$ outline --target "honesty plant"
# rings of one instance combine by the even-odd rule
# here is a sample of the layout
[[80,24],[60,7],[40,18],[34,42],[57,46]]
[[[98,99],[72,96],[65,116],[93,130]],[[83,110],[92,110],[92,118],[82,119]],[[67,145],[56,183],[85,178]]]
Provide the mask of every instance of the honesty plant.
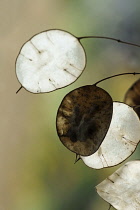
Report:
[[55,90],[66,86],[72,83],[77,80],[77,79],[82,73],[86,65],[86,56],[85,51],[80,41],[81,40],[87,38],[99,38],[108,39],[126,44],[135,46],[140,47],[140,46],[132,43],[121,41],[121,40],[109,37],[93,36],[89,36],[77,37],[73,35],[68,32],[58,29],[51,29],[53,30],[48,30],[40,33],[34,36],[25,43],[22,47],[16,60],[16,74],[18,79],[21,84],[20,88],[17,92],[22,88],[24,88],[29,91],[33,93],[41,93],[50,92]]
[[[99,169],[116,165],[122,162],[132,154],[136,148],[140,140],[140,123],[139,119],[140,115],[140,79],[134,83],[125,95],[124,102],[126,103],[117,102],[113,102],[112,98],[108,92],[96,85],[103,81],[115,77],[129,74],[133,75],[140,74],[135,72],[131,73],[123,73],[107,77],[99,81],[92,85],[83,86],[69,92],[63,99],[58,109],[56,120],[56,125],[57,133],[64,146],[80,157],[75,160],[82,159],[85,164],[92,168]],[[33,93],[41,93],[50,92],[64,87],[76,81],[86,67],[86,54],[84,48],[81,43],[82,39],[92,38],[107,39],[134,46],[140,47],[139,45],[109,37],[99,36],[87,36],[77,37],[68,32],[57,29],[52,29],[40,33],[34,36],[23,45],[16,60],[16,74],[21,86],[16,93],[18,93],[21,88],[23,88]],[[139,182],[140,172],[140,160],[127,163],[116,172],[96,187],[99,195],[117,209],[123,210],[125,209],[129,210],[140,209],[140,186]]]

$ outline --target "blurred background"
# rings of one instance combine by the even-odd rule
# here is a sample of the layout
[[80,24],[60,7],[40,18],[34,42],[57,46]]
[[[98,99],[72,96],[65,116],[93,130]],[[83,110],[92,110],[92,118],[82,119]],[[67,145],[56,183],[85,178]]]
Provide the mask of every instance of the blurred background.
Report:
[[[122,44],[108,40],[90,39],[81,40],[87,55],[87,65],[85,70],[81,77],[73,84],[63,89],[51,93],[41,94],[32,94],[23,89],[16,95],[16,91],[20,86],[15,74],[15,61],[21,47],[27,40],[35,34],[45,30],[57,28],[66,30],[77,36],[93,35],[108,36],[140,44],[140,7],[139,0],[115,1],[107,0],[28,0],[0,0],[0,62],[1,70],[0,93],[1,97],[0,108],[0,181],[0,210],[103,210],[108,209],[109,205],[99,197],[95,190],[95,186],[116,170],[121,165],[108,169],[96,170],[89,168],[81,161],[74,164],[75,158],[75,154],[66,149],[61,143],[56,133],[55,120],[58,107],[65,95],[70,91],[80,86],[94,83],[103,78],[114,74],[126,72],[140,72],[140,48]],[[104,82],[98,85],[109,92],[115,101],[122,101],[126,90],[140,77],[128,75],[116,78]],[[140,147],[138,147],[134,154],[126,161],[139,158]]]

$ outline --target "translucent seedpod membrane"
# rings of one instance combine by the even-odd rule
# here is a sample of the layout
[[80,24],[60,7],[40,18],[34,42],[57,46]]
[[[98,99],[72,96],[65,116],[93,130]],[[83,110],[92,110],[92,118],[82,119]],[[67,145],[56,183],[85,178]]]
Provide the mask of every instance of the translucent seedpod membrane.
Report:
[[105,138],[98,150],[93,155],[86,157],[81,156],[81,158],[86,165],[92,168],[99,169],[106,167],[114,166],[122,162],[132,154],[136,148],[140,140],[140,122],[138,117],[136,113],[133,109],[133,108],[123,103],[115,102],[113,102],[113,114],[110,126]]
[[22,86],[27,90],[34,93],[40,93],[53,91],[60,88],[64,87],[74,82],[82,73],[85,67],[86,63],[86,57],[85,52],[81,44],[77,38],[71,34],[65,31],[59,30],[49,30],[40,33],[35,36],[25,43],[21,49],[16,61],[16,71],[17,77]]
[[131,106],[138,106],[133,110],[135,110],[139,117],[140,119],[140,79],[136,81],[128,90],[125,95],[124,100],[125,103]]
[[140,161],[138,160],[134,160],[136,161],[132,161],[128,162],[120,168],[110,176],[98,185],[96,186],[97,192],[103,199],[112,205],[115,209],[120,210],[139,210],[140,208]]
[[112,116],[113,108],[113,102],[111,96],[104,90],[94,85],[88,85],[76,89],[67,94],[62,101],[57,114],[56,124],[58,135],[62,143],[70,150],[80,155],[87,156],[93,154],[98,149],[104,138],[109,128]]

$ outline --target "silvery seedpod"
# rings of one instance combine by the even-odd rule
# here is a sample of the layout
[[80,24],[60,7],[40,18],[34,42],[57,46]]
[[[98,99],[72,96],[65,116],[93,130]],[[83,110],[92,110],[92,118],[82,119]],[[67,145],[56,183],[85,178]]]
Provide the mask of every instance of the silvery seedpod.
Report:
[[93,154],[91,156],[85,157],[81,156],[81,158],[86,165],[92,168],[99,169],[106,167],[109,167],[114,166],[122,162],[132,154],[135,150],[140,140],[140,122],[138,117],[133,108],[123,103],[115,102],[113,102],[113,114],[110,126],[105,138],[98,150]]
[[67,94],[62,101],[58,110],[57,115],[56,122],[57,132],[60,139],[63,144],[70,150],[74,152],[79,155],[87,156],[93,154],[98,149],[104,138],[109,128],[112,116],[113,108],[113,102],[111,96],[104,90],[94,85],[88,85],[76,89]]
[[57,30],[50,30],[42,32],[38,34],[33,37],[23,45],[20,51],[16,61],[16,71],[17,77],[22,87],[29,91],[33,93],[41,93],[53,91],[60,88],[64,87],[74,82],[82,73],[85,67],[86,63],[86,57],[85,52],[80,42],[76,37],[69,33],[65,31],[55,29]]
[[132,161],[128,162],[120,168],[110,176],[102,182],[96,186],[97,192],[103,199],[112,205],[115,209],[120,210],[139,210],[140,208],[140,161],[138,160],[134,160],[136,161]]

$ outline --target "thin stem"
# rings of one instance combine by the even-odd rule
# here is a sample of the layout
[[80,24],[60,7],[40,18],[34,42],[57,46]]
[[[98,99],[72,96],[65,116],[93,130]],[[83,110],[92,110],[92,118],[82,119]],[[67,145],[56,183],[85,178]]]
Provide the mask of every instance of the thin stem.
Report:
[[101,82],[109,79],[115,77],[125,75],[136,75],[140,74],[140,73],[133,72],[131,73],[124,73],[118,74],[111,76],[105,78],[100,80],[93,85],[96,85]]
[[109,208],[108,210],[110,210],[112,206],[110,203]]
[[78,37],[79,40],[83,39],[92,38],[103,39],[107,39],[119,42],[120,43],[121,43],[134,46],[139,47],[140,47],[140,45],[129,42],[123,41],[122,40],[110,37],[102,36],[84,36],[82,37]]
[[24,87],[21,86],[16,92],[16,94]]

